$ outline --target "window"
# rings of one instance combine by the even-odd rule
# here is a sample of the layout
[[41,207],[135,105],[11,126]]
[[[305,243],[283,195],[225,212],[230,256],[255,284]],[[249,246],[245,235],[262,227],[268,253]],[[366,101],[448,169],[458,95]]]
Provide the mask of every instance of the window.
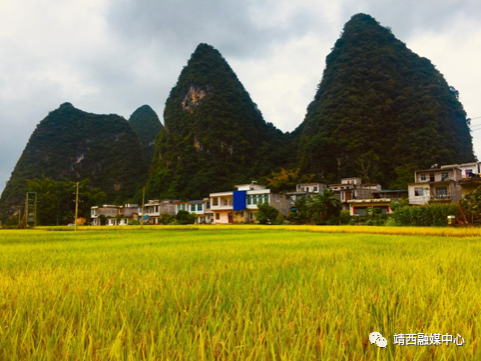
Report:
[[215,219],[218,220],[220,219],[220,213],[215,213]]
[[430,182],[434,182],[435,180],[435,174],[434,173],[430,173]]
[[366,213],[367,207],[355,207],[354,210],[354,214],[357,215],[365,215]]
[[251,205],[252,203],[252,196],[248,195],[246,198],[247,202],[247,205]]
[[197,211],[202,211],[203,209],[203,208],[202,204],[198,204],[197,207]]
[[210,209],[210,202],[206,202],[206,209]]
[[445,199],[449,196],[448,195],[447,187],[436,187],[436,198],[439,199]]
[[421,174],[420,177],[421,181],[426,181],[426,174]]
[[255,194],[253,197],[253,204],[257,204],[258,198],[257,194],[256,196]]
[[313,191],[316,192],[318,191],[318,187],[313,187]]
[[191,212],[195,212],[196,210],[196,206],[195,205],[191,205],[190,210]]
[[441,181],[444,181],[448,179],[449,175],[449,173],[447,172],[442,172],[441,175]]
[[212,198],[212,205],[214,206],[218,206],[218,198]]
[[415,188],[414,192],[415,194],[415,196],[424,196],[424,188]]

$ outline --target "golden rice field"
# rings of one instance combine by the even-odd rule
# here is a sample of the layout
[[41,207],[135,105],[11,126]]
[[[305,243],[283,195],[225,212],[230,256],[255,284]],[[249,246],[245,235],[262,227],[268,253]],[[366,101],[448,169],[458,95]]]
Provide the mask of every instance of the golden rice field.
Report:
[[[481,237],[417,236],[401,236],[385,234],[325,233],[256,227],[217,228],[200,226],[176,230],[130,230],[126,228],[110,232],[0,231],[0,360],[481,360]],[[467,342],[462,346],[393,346],[393,334],[422,333],[460,334]],[[371,331],[380,331],[389,341],[385,350],[369,343],[368,336]]]

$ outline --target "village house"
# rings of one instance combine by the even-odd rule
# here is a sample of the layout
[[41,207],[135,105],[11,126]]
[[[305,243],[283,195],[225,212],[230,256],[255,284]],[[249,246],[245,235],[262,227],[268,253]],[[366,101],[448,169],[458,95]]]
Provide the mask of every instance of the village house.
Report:
[[101,225],[101,216],[104,216],[106,219],[106,225],[112,226],[121,225],[128,225],[130,220],[138,218],[138,204],[127,204],[124,206],[111,205],[107,205],[97,206],[91,207],[91,216],[93,225]]
[[327,190],[327,184],[319,183],[300,183],[296,185],[296,191],[292,192],[288,192],[286,193],[291,199],[291,203],[293,204],[299,199],[308,196],[313,196],[311,195],[322,193],[326,188]]
[[373,193],[380,191],[382,189],[380,184],[370,184],[372,185],[363,184],[361,178],[357,177],[351,178],[342,178],[340,184],[329,184],[328,189],[332,190],[337,196],[342,205],[342,209],[345,210],[349,209],[349,201],[355,199],[371,199]]
[[168,214],[172,215],[176,214],[176,200],[150,200],[144,205],[145,215],[142,208],[139,208],[139,215],[143,217],[144,222],[152,224],[160,224],[161,222],[162,214]]
[[277,209],[282,215],[287,215],[290,210],[291,201],[289,196],[284,194],[279,194],[273,193],[263,185],[258,185],[255,181],[250,184],[236,185],[237,191],[212,193],[210,195],[210,207],[213,214],[213,223],[218,224],[247,223],[256,223],[256,217],[255,215],[258,210],[257,204],[266,203]]
[[461,188],[461,196],[463,197],[469,193],[475,190],[481,185],[481,163],[476,162],[470,163],[460,164],[458,167],[461,171],[462,178],[458,182]]
[[439,167],[434,164],[432,168],[423,170],[418,170],[414,172],[414,183],[408,183],[409,203],[415,205],[424,205],[433,200],[441,202],[457,202],[461,200],[462,194],[461,186],[458,182],[463,179],[462,172],[463,168],[458,165],[448,165]]
[[350,214],[351,216],[358,215],[363,215],[367,214],[369,208],[373,208],[380,209],[381,213],[391,213],[393,212],[389,204],[393,202],[398,202],[402,200],[407,200],[408,196],[408,192],[405,190],[379,190],[377,191],[373,191],[371,195],[372,198],[366,199],[352,199],[348,201]]
[[205,223],[205,208],[204,199],[200,200],[196,200],[190,201],[188,202],[189,208],[189,212],[195,214],[196,218],[195,222],[196,224],[200,224]]

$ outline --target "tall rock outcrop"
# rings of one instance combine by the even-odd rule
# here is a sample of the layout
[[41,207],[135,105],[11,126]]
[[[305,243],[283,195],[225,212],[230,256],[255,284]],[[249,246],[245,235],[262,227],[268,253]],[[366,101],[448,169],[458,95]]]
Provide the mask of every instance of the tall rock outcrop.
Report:
[[390,29],[382,26],[369,15],[357,14],[345,25],[343,33],[326,59],[326,68],[314,99],[308,108],[305,120],[294,133],[294,144],[297,149],[298,161],[304,171],[317,174],[326,181],[335,181],[342,177],[361,175],[360,157],[378,164],[374,178],[385,186],[398,187],[397,178],[410,179],[414,168],[425,168],[434,163],[445,164],[473,161],[474,157],[468,119],[455,89],[449,86],[443,76],[428,59],[420,57],[407,48],[404,43],[395,38]]
[[230,190],[237,183],[250,182],[260,176],[267,175],[284,161],[284,135],[271,124],[265,122],[261,113],[227,62],[217,50],[206,44],[200,44],[180,74],[177,84],[172,90],[165,106],[164,117],[165,124],[156,142],[156,151],[150,174],[149,189],[148,193],[150,197],[198,198],[215,191]]
[[89,178],[93,187],[100,188],[106,193],[110,202],[122,202],[130,198],[144,185],[148,171],[144,162],[142,151],[138,137],[125,119],[117,115],[96,115],[79,110],[69,103],[64,103],[56,110],[49,113],[47,117],[38,124],[20,158],[0,198],[0,210],[3,220],[11,213],[17,205],[22,204],[25,195],[26,179],[39,178],[43,175],[56,180],[68,179],[77,181]]
[[129,120],[129,123],[138,136],[144,155],[145,160],[147,165],[150,165],[155,152],[155,140],[163,126],[154,110],[149,105],[143,105],[136,110],[131,116]]

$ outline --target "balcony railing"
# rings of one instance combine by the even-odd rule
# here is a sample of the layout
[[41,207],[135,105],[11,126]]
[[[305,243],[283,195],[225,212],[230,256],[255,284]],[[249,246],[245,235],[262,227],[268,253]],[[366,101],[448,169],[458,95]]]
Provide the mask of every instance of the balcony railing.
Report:
[[447,193],[436,193],[431,197],[432,199],[441,200],[451,200],[451,194]]

